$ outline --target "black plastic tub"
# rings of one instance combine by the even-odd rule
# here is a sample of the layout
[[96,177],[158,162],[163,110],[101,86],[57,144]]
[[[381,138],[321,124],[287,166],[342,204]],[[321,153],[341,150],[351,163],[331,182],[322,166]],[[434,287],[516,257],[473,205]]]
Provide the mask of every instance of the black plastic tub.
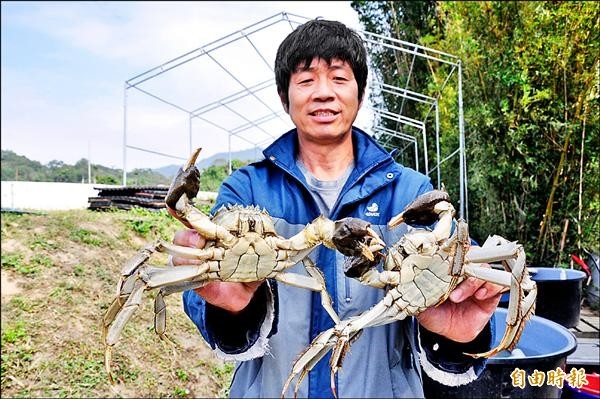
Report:
[[[431,379],[423,371],[423,384],[426,398],[538,398],[561,398],[562,390],[554,385],[544,384],[540,386],[531,386],[527,380],[524,388],[513,386],[513,381],[510,375],[517,368],[525,371],[526,379],[536,370],[543,372],[554,371],[559,367],[565,370],[567,356],[575,351],[577,345],[575,336],[567,329],[561,325],[541,317],[533,316],[527,323],[520,340],[513,352],[504,351],[489,359],[486,368],[478,379],[468,384],[456,387],[449,387]],[[507,310],[499,307],[495,312],[496,321],[495,338],[495,346],[499,343],[504,333]]]
[[[572,328],[578,325],[580,316],[582,293],[582,287],[586,274],[581,271],[571,269],[544,267],[529,267],[531,277],[537,284],[537,294],[535,314],[539,316],[558,323],[567,328]],[[507,308],[508,304],[508,297],[509,293],[504,293],[499,306]]]

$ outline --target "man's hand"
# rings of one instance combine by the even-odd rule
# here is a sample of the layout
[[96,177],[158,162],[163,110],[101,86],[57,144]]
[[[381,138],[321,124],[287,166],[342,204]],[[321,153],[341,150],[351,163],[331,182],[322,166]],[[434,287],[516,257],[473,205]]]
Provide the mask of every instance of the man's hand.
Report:
[[421,326],[432,332],[443,336],[451,340],[464,343],[472,341],[484,328],[493,314],[500,300],[503,287],[498,285],[483,281],[475,278],[469,277],[455,288],[446,301],[437,307],[428,309],[416,316]]
[[[245,283],[225,282],[215,281],[196,289],[195,292],[206,300],[210,304],[221,308],[235,314],[241,311],[248,305],[254,294],[263,281]],[[194,230],[181,230],[176,232],[173,241],[177,245],[195,248],[204,248],[206,240]],[[203,262],[199,260],[194,260],[178,257],[173,257],[172,261],[174,266],[199,264]]]

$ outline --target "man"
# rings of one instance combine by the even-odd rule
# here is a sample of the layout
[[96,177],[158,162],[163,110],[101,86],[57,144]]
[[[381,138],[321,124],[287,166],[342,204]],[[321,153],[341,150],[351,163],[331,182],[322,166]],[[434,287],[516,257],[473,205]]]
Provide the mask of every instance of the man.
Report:
[[[280,44],[275,63],[277,89],[283,105],[297,128],[283,135],[264,151],[265,159],[236,171],[221,186],[214,210],[225,204],[257,205],[268,210],[280,235],[289,238],[322,213],[334,221],[351,215],[368,221],[390,246],[406,232],[406,225],[387,231],[386,223],[416,197],[433,189],[429,178],[394,162],[388,153],[367,134],[352,126],[364,98],[367,76],[366,48],[359,36],[338,21],[312,20],[297,28]],[[485,362],[461,354],[483,352],[491,346],[492,337],[490,319],[500,298],[498,286],[468,279],[454,290],[449,301],[418,316],[418,324],[407,320],[365,330],[345,358],[343,371],[337,375],[337,394],[343,397],[418,397],[423,395],[418,357],[428,375],[443,383],[457,385],[474,380]],[[184,294],[184,308],[211,347],[224,359],[239,360],[230,391],[231,397],[278,397],[295,359],[317,334],[333,326],[331,319],[321,306],[319,294],[267,280],[251,283],[214,282]],[[385,291],[365,286],[343,275],[344,256],[326,248],[319,248],[310,255],[323,272],[337,312],[342,319],[359,314],[381,300]],[[299,397],[331,397],[328,354],[309,374],[300,387]],[[203,248],[205,240],[189,229],[176,234],[174,243]],[[174,265],[189,264],[189,260],[173,258]],[[299,264],[291,271],[300,272]]]

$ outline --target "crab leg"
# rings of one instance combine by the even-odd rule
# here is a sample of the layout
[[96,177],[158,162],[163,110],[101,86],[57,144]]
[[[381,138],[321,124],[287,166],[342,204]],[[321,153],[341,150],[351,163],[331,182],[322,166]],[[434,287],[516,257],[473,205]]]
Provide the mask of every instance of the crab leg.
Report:
[[[287,250],[294,250],[298,251],[314,247],[322,243],[328,248],[332,249],[336,249],[345,254],[349,254],[348,251],[358,251],[371,260],[375,259],[373,253],[381,250],[385,247],[385,243],[381,239],[374,230],[368,227],[368,223],[352,218],[348,218],[335,222],[328,219],[321,215],[311,222],[301,231],[288,239],[283,239],[276,242],[277,248]],[[348,241],[342,244],[334,238],[339,234],[340,229],[345,229],[350,230]],[[367,240],[368,244],[364,244],[363,240]],[[343,245],[351,245],[351,249]]]
[[210,271],[218,270],[219,262],[215,261],[211,261],[196,265],[187,265],[167,268],[163,267],[146,266],[140,270],[140,277],[145,283],[148,289],[161,287],[194,279]]
[[194,281],[186,281],[165,286],[159,290],[154,302],[154,329],[156,334],[162,339],[172,342],[170,338],[166,334],[166,304],[164,298],[168,295],[179,292],[195,289],[206,285],[208,281],[208,274],[204,274],[197,277],[196,276]]
[[[512,350],[516,346],[526,322],[534,312],[537,289],[535,283],[531,280],[525,267],[525,253],[522,246],[498,236],[490,236],[481,248],[472,248],[467,255],[467,259],[473,263],[465,265],[464,270],[465,275],[474,277],[510,288],[509,309],[506,320],[507,328],[499,345],[489,351],[470,355],[474,357],[490,357],[505,349]],[[476,263],[496,262],[501,260],[507,272],[476,266]]]
[[275,279],[286,284],[302,288],[305,288],[320,293],[322,305],[327,312],[336,324],[340,322],[339,316],[338,316],[333,308],[333,302],[327,291],[324,277],[321,271],[316,266],[310,258],[307,257],[302,260],[304,266],[309,275],[310,276],[306,276],[295,273],[278,273],[274,275]]
[[298,251],[313,247],[322,243],[330,248],[334,248],[333,244],[331,243],[330,238],[333,234],[334,228],[334,222],[321,215],[311,222],[305,228],[295,235],[287,239],[278,240],[276,244],[278,249],[293,250]]
[[142,280],[137,280],[132,291],[122,308],[111,323],[110,327],[105,334],[105,368],[112,384],[114,382],[110,368],[112,353],[112,348],[116,343],[125,325],[129,320],[141,302],[145,286]]
[[[534,282],[530,279],[525,269],[525,253],[520,245],[517,259],[508,259],[504,261],[508,266],[510,274],[501,271],[473,266],[465,269],[465,274],[506,286],[510,286],[510,296],[508,313],[506,320],[507,328],[498,346],[486,352],[473,354],[467,354],[474,357],[491,357],[505,349],[513,350],[517,343],[525,326],[526,321],[530,318],[534,311],[537,292],[537,287]],[[505,277],[501,279],[494,276],[500,276],[501,272]]]
[[196,265],[167,268],[150,266],[143,266],[139,268],[137,274],[129,276],[121,286],[121,292],[109,307],[103,318],[103,333],[105,344],[105,366],[110,382],[115,383],[110,370],[110,365],[112,354],[112,349],[117,342],[125,326],[141,303],[144,291],[166,285],[170,288],[161,290],[155,300],[155,330],[161,339],[169,339],[165,334],[166,326],[166,308],[163,296],[173,292],[177,289],[184,289],[192,285],[201,286],[205,281],[209,270],[219,265],[217,261]]
[[159,244],[158,251],[168,253],[169,255],[176,256],[188,259],[205,260],[211,259],[212,260],[222,260],[225,253],[225,248],[213,247],[201,249],[175,245],[159,239]]
[[331,379],[331,390],[337,396],[335,385],[335,376],[341,367],[343,359],[353,341],[357,339],[362,330],[366,328],[390,323],[404,318],[409,314],[404,311],[398,312],[389,306],[393,299],[388,292],[386,296],[387,300],[383,300],[361,315],[352,317],[339,323],[334,327],[320,333],[300,355],[293,365],[291,373],[283,388],[281,397],[283,398],[289,386],[295,377],[298,376],[294,391],[294,397],[296,397],[301,382],[310,371],[329,351],[333,349],[330,361]]
[[190,204],[186,203],[181,212],[184,218],[194,230],[195,230],[207,240],[214,240],[221,241],[226,246],[230,247],[234,245],[237,240],[236,237],[223,227],[212,222],[208,216],[203,213],[197,208]]
[[466,256],[466,261],[474,263],[490,263],[512,258],[516,258],[520,247],[516,242],[509,242],[505,239],[503,244],[498,241],[498,236],[488,237],[488,238],[482,247],[471,247]]
[[125,264],[121,272],[122,276],[117,286],[117,296],[123,296],[122,287],[123,283],[137,271],[151,256],[155,252],[162,252],[189,259],[205,260],[209,259],[216,260],[222,260],[225,252],[224,248],[218,248],[214,247],[205,249],[192,248],[174,245],[163,240],[158,240],[147,245],[140,250],[131,258]]

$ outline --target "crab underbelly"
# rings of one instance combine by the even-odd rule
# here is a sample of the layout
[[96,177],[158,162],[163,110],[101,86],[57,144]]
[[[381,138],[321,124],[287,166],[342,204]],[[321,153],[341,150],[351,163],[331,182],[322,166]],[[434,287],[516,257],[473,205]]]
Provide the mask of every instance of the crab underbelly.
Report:
[[405,311],[410,314],[416,314],[438,303],[447,293],[450,287],[450,283],[451,277],[448,273],[448,268],[447,264],[431,265],[431,268],[422,270],[415,275],[413,280],[402,284],[394,289],[393,302],[398,311]]
[[227,259],[227,258],[220,262],[220,275],[222,280],[230,282],[250,282],[265,279],[271,274],[275,266],[275,256],[270,254],[263,255],[253,254],[244,254],[240,256]]

